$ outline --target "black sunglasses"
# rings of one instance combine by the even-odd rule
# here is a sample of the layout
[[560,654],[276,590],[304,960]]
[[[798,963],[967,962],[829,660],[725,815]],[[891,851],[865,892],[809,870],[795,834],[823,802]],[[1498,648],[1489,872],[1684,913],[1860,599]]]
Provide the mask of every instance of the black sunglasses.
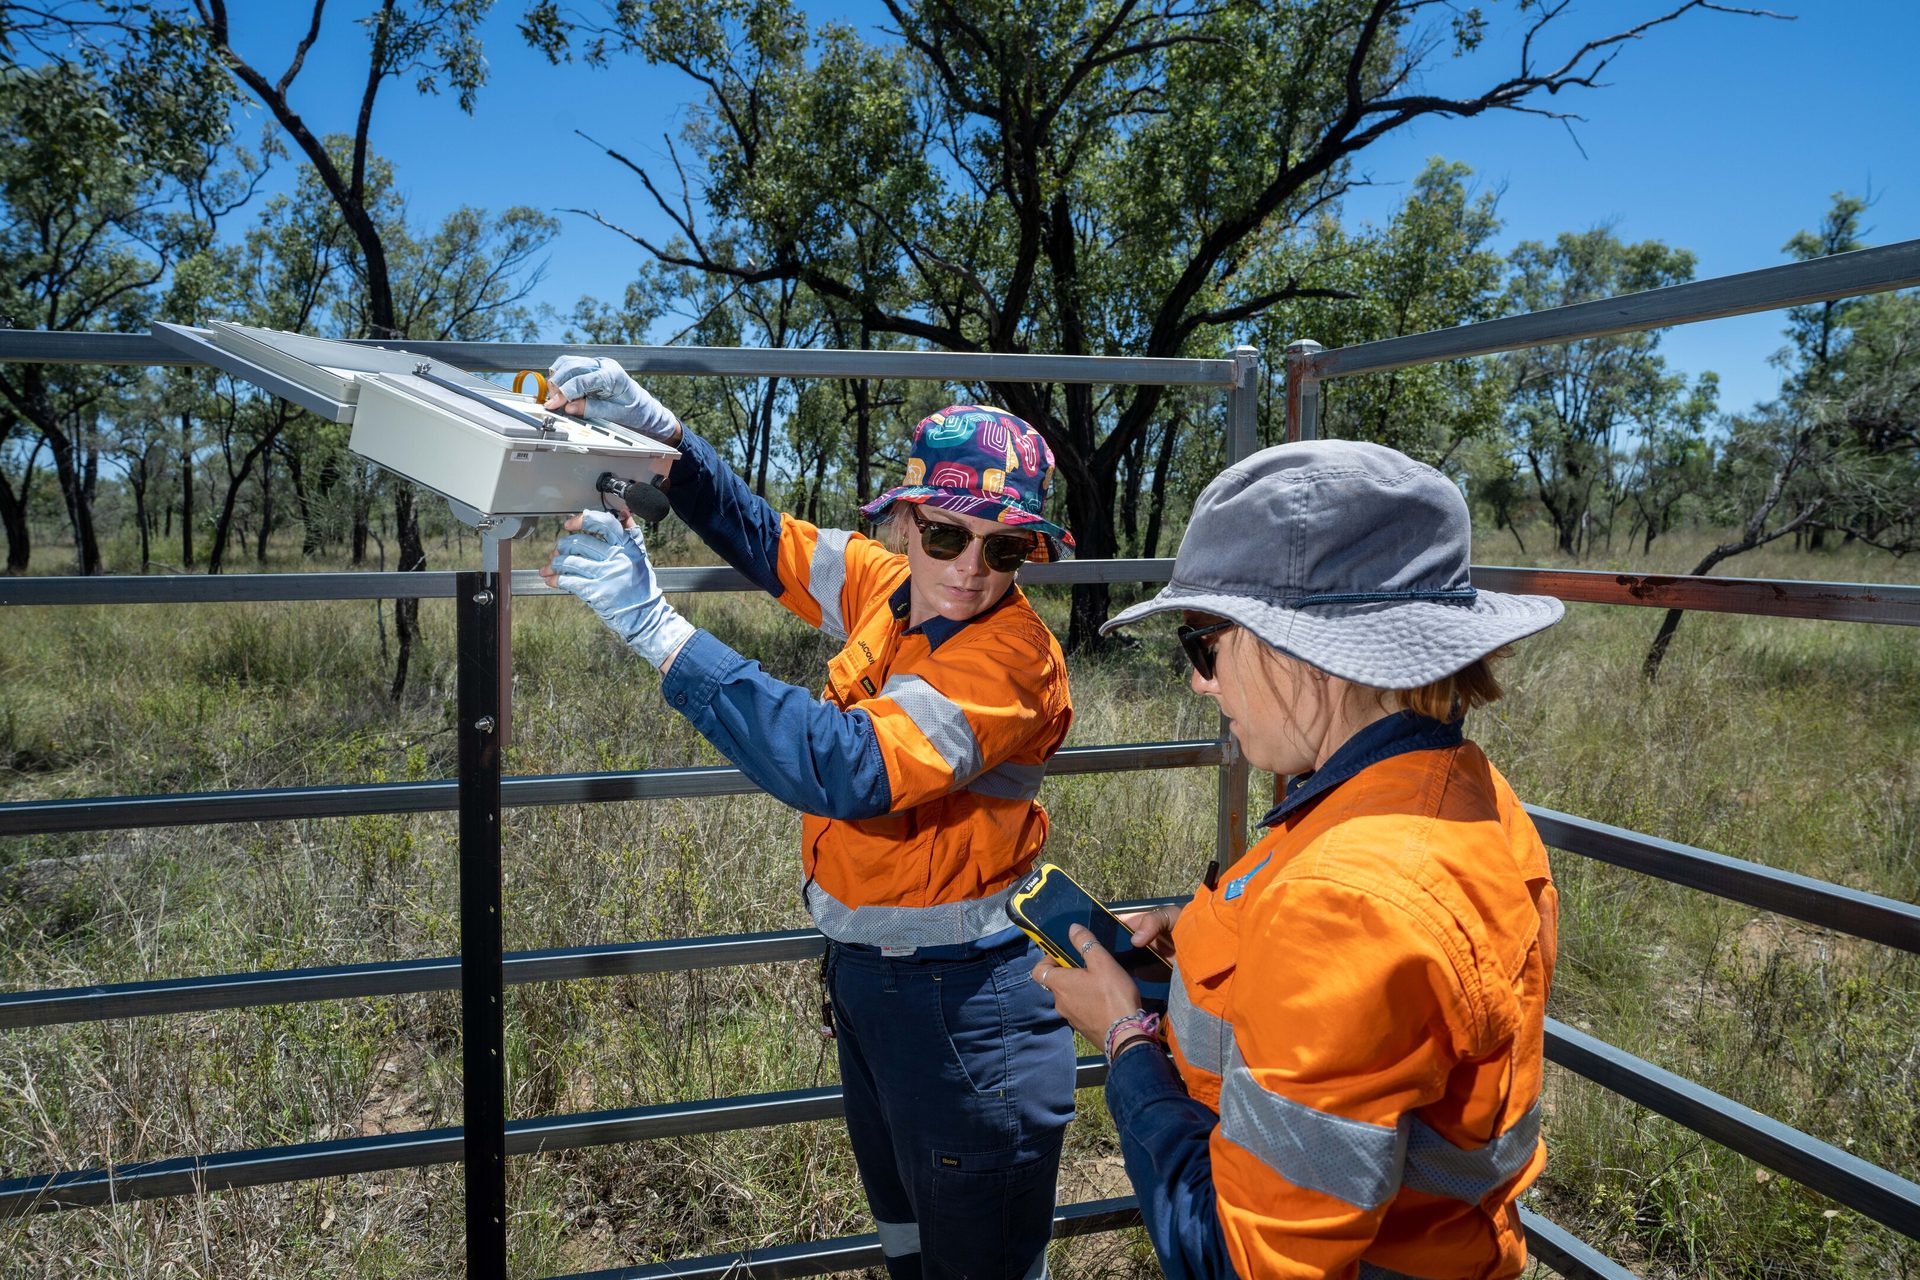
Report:
[[981,540],[983,561],[988,568],[1000,572],[1013,572],[1028,560],[1037,546],[1032,535],[1014,534],[979,535],[958,524],[947,522],[934,522],[924,518],[916,506],[909,506],[909,513],[919,530],[921,547],[932,558],[942,561],[951,561],[960,557],[977,537]]
[[1224,621],[1219,623],[1198,627],[1182,625],[1177,630],[1178,637],[1186,656],[1202,679],[1206,681],[1213,681],[1216,673],[1217,641],[1213,638],[1238,624],[1231,621]]

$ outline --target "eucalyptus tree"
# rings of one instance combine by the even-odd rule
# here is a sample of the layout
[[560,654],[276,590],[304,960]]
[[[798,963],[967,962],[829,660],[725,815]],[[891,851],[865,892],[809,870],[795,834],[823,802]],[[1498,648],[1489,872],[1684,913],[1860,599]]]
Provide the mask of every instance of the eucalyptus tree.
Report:
[[[42,52],[34,65],[10,60],[0,68],[0,318],[9,327],[62,331],[143,329],[155,301],[154,293],[175,263],[213,241],[217,221],[247,199],[262,170],[258,159],[232,144],[225,94],[192,49],[156,42],[125,58]],[[92,507],[99,443],[91,427],[120,384],[137,375],[94,366],[0,365],[0,398],[13,425],[6,448],[17,467],[46,450],[59,486],[82,574],[104,567]],[[10,540],[9,563],[17,572],[28,564],[28,530],[11,483],[0,487],[0,511]]]
[[[1779,356],[1785,375],[1780,397],[1729,419],[1714,478],[1712,520],[1734,532],[1707,552],[1690,572],[1705,575],[1729,559],[1791,535],[1827,530],[1900,555],[1920,549],[1920,294],[1905,291],[1810,305],[1789,312],[1787,335],[1791,345]],[[1802,261],[1860,247],[1866,201],[1841,193],[1816,231],[1796,233],[1784,250]],[[1666,614],[1643,662],[1646,676],[1655,678],[1683,614],[1675,609]]]
[[[1279,353],[1290,339],[1311,338],[1328,347],[1346,346],[1490,319],[1502,313],[1506,264],[1490,244],[1500,228],[1497,191],[1476,188],[1469,167],[1434,159],[1417,175],[1383,226],[1344,227],[1329,214],[1317,219],[1312,242],[1296,251],[1304,270],[1311,263],[1320,281],[1339,290],[1339,298],[1288,301],[1270,308],[1254,328],[1261,349]],[[1459,359],[1323,383],[1320,416],[1322,434],[1385,443],[1436,465],[1446,466],[1463,444],[1500,431],[1503,386],[1487,362]],[[1276,439],[1282,415],[1276,410],[1265,416]],[[1283,394],[1283,385],[1275,378],[1269,394]]]
[[[404,338],[396,305],[390,243],[376,214],[372,140],[376,110],[389,83],[410,82],[422,94],[451,89],[463,110],[470,110],[487,76],[478,28],[492,0],[380,0],[355,21],[365,36],[365,60],[357,74],[362,88],[349,116],[333,131],[294,105],[294,87],[325,30],[325,0],[312,0],[306,27],[280,61],[236,44],[226,0],[179,0],[140,4],[104,0],[37,11],[32,30],[53,29],[102,57],[145,58],[170,49],[207,63],[217,72],[205,79],[219,93],[243,92],[260,103],[292,148],[307,162],[344,221],[360,260],[368,335]],[[399,569],[422,570],[426,561],[414,491],[409,485],[392,486],[394,520],[399,543]],[[391,692],[396,699],[404,692],[418,625],[418,600],[402,599],[394,603],[398,646]],[[348,139],[339,150],[328,139],[336,130]]]
[[[1311,258],[1284,272],[1269,265],[1298,247],[1316,213],[1337,207],[1369,146],[1421,119],[1509,110],[1564,117],[1548,95],[1591,86],[1622,46],[1707,3],[1686,2],[1547,55],[1568,4],[1519,4],[1512,66],[1459,93],[1432,92],[1424,83],[1438,63],[1481,46],[1490,27],[1479,7],[1405,0],[883,0],[899,43],[871,47],[838,26],[812,36],[787,0],[624,0],[589,20],[548,2],[532,6],[526,30],[551,56],[601,60],[623,51],[683,70],[704,95],[673,153],[675,181],[641,173],[646,195],[678,226],[684,245],[648,244],[658,259],[742,283],[793,278],[871,328],[945,350],[1165,356],[1220,355],[1270,308],[1294,298],[1334,296]],[[1069,521],[1087,555],[1115,551],[1118,478],[1168,400],[1164,387],[1053,387],[997,381],[991,395],[1042,430],[1059,460]],[[843,240],[857,213],[873,216],[902,289],[885,296],[848,267]],[[1108,610],[1105,586],[1076,587],[1069,645],[1092,646]]]
[[[1657,350],[1661,332],[1645,330],[1520,351],[1507,356],[1508,410],[1519,453],[1564,554],[1578,555],[1588,549],[1615,502],[1623,440],[1635,425],[1661,421],[1675,411],[1684,383],[1671,375]],[[1528,240],[1513,250],[1508,305],[1515,312],[1538,311],[1678,284],[1693,277],[1694,254],[1651,240],[1627,245],[1605,227],[1581,233],[1563,233],[1551,244]]]

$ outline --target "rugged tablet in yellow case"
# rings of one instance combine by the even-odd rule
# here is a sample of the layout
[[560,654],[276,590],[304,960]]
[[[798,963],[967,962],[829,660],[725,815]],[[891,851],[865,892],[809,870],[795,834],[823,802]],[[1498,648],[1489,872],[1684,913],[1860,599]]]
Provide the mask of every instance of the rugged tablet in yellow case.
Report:
[[1118,956],[1133,948],[1128,928],[1057,865],[1041,861],[1015,886],[1007,907],[1008,916],[1062,967],[1083,967],[1081,957],[1067,935],[1071,925],[1077,923],[1087,927],[1104,948]]

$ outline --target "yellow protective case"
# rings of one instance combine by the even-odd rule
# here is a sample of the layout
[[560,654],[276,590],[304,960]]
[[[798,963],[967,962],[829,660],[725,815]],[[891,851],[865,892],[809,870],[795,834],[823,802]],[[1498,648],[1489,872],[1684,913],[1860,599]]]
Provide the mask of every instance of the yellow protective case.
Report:
[[1106,913],[1113,921],[1123,936],[1127,931],[1125,926],[1095,898],[1089,894],[1058,865],[1046,862],[1036,864],[1014,889],[1006,908],[1009,918],[1058,964],[1064,967],[1081,967],[1080,958],[1067,938],[1053,939],[1041,931],[1029,918],[1024,905],[1045,895],[1069,887],[1095,904],[1096,909]]

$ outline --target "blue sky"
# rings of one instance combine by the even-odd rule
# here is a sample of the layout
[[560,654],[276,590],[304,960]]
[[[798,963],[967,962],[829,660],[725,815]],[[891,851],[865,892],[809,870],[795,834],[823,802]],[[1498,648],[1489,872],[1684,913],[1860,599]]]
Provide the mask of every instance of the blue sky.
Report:
[[[1652,32],[1620,53],[1599,91],[1563,95],[1553,104],[1587,117],[1570,129],[1558,122],[1515,114],[1419,124],[1368,151],[1363,168],[1377,185],[1350,200],[1348,218],[1384,220],[1430,155],[1464,162],[1500,197],[1501,247],[1609,223],[1627,240],[1655,238],[1694,250],[1700,276],[1735,273],[1785,261],[1780,248],[1796,230],[1815,225],[1835,191],[1872,192],[1868,241],[1877,244],[1920,236],[1920,82],[1911,55],[1920,42],[1920,0],[1784,0],[1775,10],[1798,15],[1790,22],[1698,12]],[[448,97],[420,98],[406,86],[388,85],[375,117],[374,146],[393,161],[415,219],[430,223],[458,205],[594,208],[640,231],[665,235],[640,185],[573,132],[577,129],[648,164],[661,159],[663,135],[677,130],[695,85],[627,58],[602,71],[550,67],[526,49],[511,27],[520,6],[507,0],[487,23],[490,81],[469,117]],[[1678,327],[1663,347],[1677,369],[1721,373],[1724,408],[1741,408],[1774,394],[1779,377],[1766,358],[1781,346],[1782,315],[1770,313]],[[564,223],[536,297],[564,313],[583,294],[616,300],[643,257],[636,245],[573,214]],[[295,87],[294,102],[322,132],[349,128],[363,73],[363,34],[336,5]],[[276,80],[297,40],[289,6],[235,6],[234,43]],[[1437,66],[1426,87],[1444,93],[1507,72],[1512,62],[1512,5],[1494,5],[1488,52]],[[1660,11],[1660,0],[1588,0],[1550,51]],[[803,6],[812,17],[849,21],[877,40],[884,9],[862,0]]]

